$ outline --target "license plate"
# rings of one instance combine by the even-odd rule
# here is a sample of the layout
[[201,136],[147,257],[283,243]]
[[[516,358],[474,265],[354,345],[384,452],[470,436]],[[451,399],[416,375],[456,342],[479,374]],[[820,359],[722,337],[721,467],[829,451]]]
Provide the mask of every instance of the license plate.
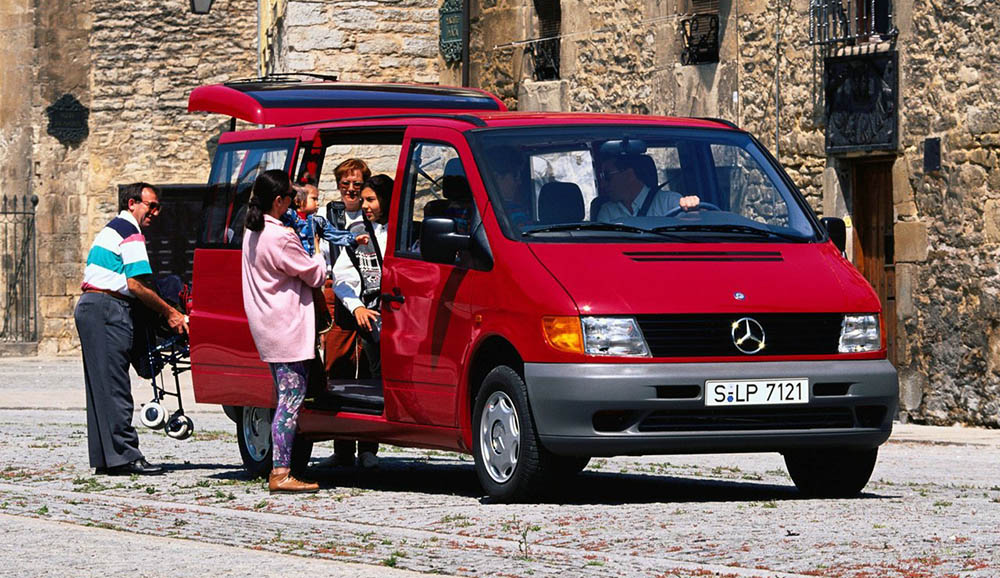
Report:
[[705,382],[705,406],[732,406],[807,403],[809,399],[808,378],[782,378],[774,379],[731,381],[720,381],[710,380]]

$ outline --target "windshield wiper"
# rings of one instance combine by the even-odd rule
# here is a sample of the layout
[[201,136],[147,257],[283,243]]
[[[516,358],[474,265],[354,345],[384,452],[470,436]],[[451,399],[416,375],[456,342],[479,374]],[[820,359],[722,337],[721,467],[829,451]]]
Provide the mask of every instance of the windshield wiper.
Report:
[[684,242],[689,242],[689,239],[685,239],[667,232],[655,229],[651,230],[618,223],[592,222],[579,222],[581,223],[559,224],[551,225],[521,232],[522,236],[530,236],[540,233],[545,233],[575,231],[602,231],[623,232],[644,235],[650,235],[669,238]]
[[672,231],[693,232],[718,232],[744,234],[762,237],[774,237],[797,242],[802,242],[809,241],[807,237],[744,225],[736,224],[685,224],[683,225],[667,225],[654,228],[653,231],[660,232]]

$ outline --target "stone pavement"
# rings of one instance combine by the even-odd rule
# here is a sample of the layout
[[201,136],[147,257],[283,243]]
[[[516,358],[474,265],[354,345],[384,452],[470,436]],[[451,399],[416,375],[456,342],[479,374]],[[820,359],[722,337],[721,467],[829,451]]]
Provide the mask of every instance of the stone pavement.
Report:
[[[102,575],[136,575],[138,566],[117,565],[120,559],[165,548],[178,555],[160,556],[160,574],[191,575],[230,568],[219,561],[229,558],[237,568],[252,567],[257,556],[278,566],[285,557],[259,553],[294,554],[302,564],[344,561],[423,572],[496,576],[786,576],[915,577],[955,575],[994,578],[1000,570],[1000,431],[898,425],[863,496],[852,500],[812,500],[799,497],[776,454],[622,457],[596,460],[555,499],[527,505],[500,505],[484,500],[468,456],[445,452],[384,447],[381,467],[375,471],[319,467],[330,446],[319,443],[311,471],[323,488],[312,496],[269,496],[262,482],[248,479],[240,467],[232,423],[215,406],[195,407],[196,435],[181,443],[140,428],[144,452],[171,470],[160,478],[111,478],[93,475],[86,462],[81,366],[78,359],[3,359],[0,368],[0,527],[22,527],[2,538],[0,574],[39,574],[57,567],[24,555],[28,552],[62,552],[68,568],[95,568]],[[148,385],[137,383],[137,400],[148,398]],[[90,545],[101,554],[88,565]],[[117,532],[85,532],[94,528]]]

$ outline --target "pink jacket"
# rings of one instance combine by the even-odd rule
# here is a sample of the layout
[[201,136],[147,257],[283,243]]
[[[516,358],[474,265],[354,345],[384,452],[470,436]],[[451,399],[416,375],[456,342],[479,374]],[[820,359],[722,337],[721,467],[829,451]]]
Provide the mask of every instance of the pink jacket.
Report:
[[326,279],[325,260],[320,252],[311,257],[305,252],[295,233],[270,216],[264,215],[264,229],[260,232],[246,230],[243,240],[242,263],[242,286],[243,302],[251,333],[262,360],[269,363],[290,362],[313,359],[315,355],[315,323],[312,287],[320,287]]

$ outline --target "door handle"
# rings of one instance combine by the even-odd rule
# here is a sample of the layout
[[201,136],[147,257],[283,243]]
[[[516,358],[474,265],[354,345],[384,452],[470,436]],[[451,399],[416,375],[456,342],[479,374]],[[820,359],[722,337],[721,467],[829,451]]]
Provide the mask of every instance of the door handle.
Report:
[[401,290],[397,287],[392,289],[392,293],[382,293],[381,298],[382,302],[387,303],[392,303],[401,304],[405,303],[405,297],[401,294]]

